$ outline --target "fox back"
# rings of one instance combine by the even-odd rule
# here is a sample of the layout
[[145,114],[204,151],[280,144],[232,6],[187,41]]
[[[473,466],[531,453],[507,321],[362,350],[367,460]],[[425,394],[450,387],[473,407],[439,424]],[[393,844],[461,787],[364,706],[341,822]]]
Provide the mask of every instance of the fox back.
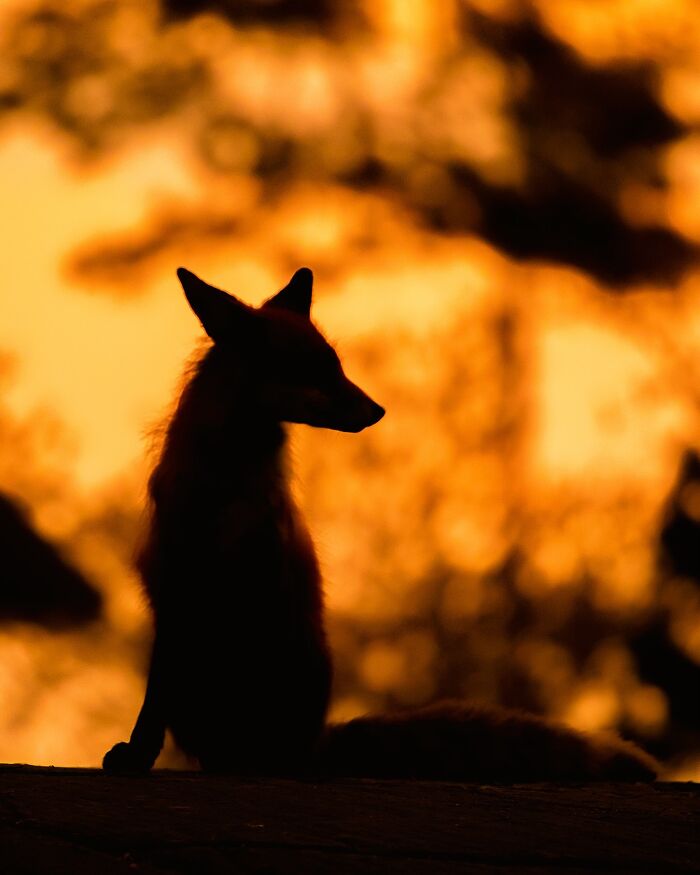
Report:
[[203,354],[184,389],[166,433],[162,454],[150,479],[151,516],[148,537],[139,559],[139,567],[155,618],[154,677],[165,721],[179,747],[210,770],[281,771],[304,760],[318,741],[324,725],[331,683],[331,664],[324,628],[320,575],[312,542],[290,494],[286,469],[284,422],[295,422],[355,432],[377,421],[385,412],[345,376],[336,353],[310,320],[311,272],[302,268],[284,289],[256,310],[183,270],[177,271],[189,302],[213,342]]

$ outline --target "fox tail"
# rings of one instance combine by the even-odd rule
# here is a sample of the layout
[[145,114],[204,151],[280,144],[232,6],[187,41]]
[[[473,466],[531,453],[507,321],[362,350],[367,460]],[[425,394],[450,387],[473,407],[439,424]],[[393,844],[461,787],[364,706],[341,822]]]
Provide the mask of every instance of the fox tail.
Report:
[[587,734],[543,718],[517,711],[458,703],[445,702],[416,710],[362,717],[328,727],[320,752],[321,768],[324,773],[335,776],[418,779],[494,783],[517,783],[555,781],[653,781],[660,770],[659,764],[639,747],[612,734]]

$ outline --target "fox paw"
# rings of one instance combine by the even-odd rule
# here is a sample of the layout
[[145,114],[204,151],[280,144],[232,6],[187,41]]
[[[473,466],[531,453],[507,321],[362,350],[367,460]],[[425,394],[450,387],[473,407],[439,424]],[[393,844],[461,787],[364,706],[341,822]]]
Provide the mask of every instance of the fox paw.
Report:
[[118,774],[131,773],[144,773],[149,771],[153,761],[130,743],[120,742],[104,755],[102,766],[105,771]]

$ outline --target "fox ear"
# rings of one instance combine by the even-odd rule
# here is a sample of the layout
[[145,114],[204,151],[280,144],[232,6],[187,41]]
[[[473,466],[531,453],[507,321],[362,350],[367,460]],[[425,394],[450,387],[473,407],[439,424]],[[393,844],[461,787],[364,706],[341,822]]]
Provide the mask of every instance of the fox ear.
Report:
[[231,295],[219,289],[208,284],[187,269],[180,267],[177,271],[177,275],[181,283],[187,299],[192,309],[199,319],[207,334],[215,341],[229,339],[235,334],[236,328],[247,316],[251,315],[251,309]]
[[263,307],[268,307],[288,310],[308,318],[310,314],[312,296],[313,274],[309,268],[304,267],[297,270],[284,288],[264,303]]

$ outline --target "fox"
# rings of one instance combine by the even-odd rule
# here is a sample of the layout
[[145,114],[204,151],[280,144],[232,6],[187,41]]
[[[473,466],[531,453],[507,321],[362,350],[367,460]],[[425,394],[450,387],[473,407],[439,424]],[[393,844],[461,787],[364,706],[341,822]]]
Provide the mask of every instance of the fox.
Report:
[[149,479],[149,522],[136,564],[153,618],[153,641],[143,703],[128,741],[115,744],[104,756],[103,769],[113,773],[147,772],[154,766],[168,729],[177,747],[207,772],[247,775],[308,775],[498,781],[589,780],[653,780],[659,769],[655,761],[638,747],[615,736],[586,735],[534,715],[468,703],[444,702],[415,710],[361,717],[339,725],[327,722],[332,685],[332,660],[325,625],[321,575],[314,545],[290,490],[286,426],[290,422],[355,434],[379,422],[386,411],[345,374],[337,352],[311,318],[313,273],[304,266],[275,294],[255,308],[181,267],[177,272],[185,297],[209,339],[183,388],[165,432],[161,453]]

